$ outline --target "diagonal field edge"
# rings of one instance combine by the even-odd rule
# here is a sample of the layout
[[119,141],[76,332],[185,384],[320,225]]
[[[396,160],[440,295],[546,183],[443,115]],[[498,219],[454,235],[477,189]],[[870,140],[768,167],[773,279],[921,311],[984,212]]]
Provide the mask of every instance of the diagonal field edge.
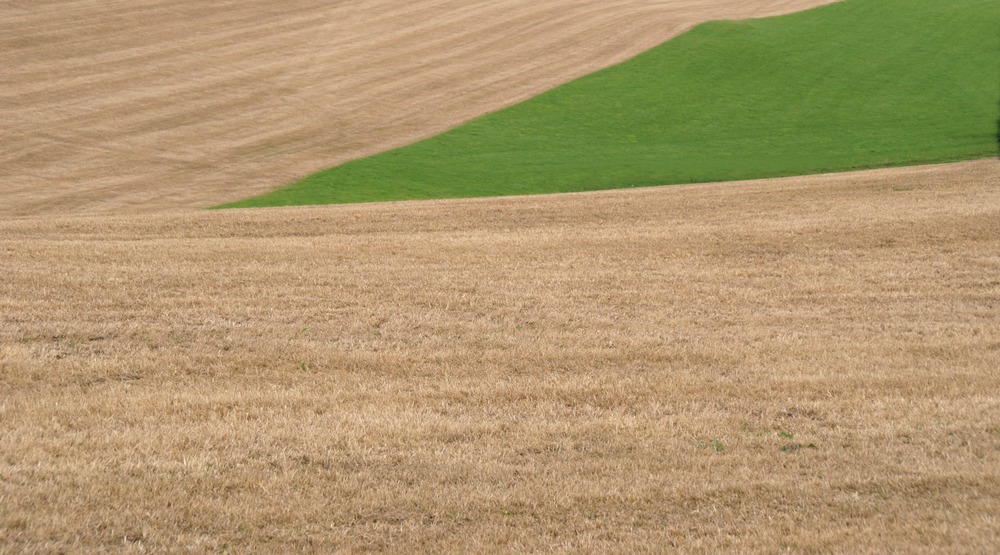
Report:
[[758,20],[709,23],[622,64],[574,81],[516,106],[492,113],[429,140],[323,171],[283,189],[223,207],[273,206],[564,192],[679,183],[735,180],[971,159],[994,155],[998,97],[995,30],[1000,26],[1000,5],[990,0],[957,0],[945,3],[928,0],[849,0],[801,13]]

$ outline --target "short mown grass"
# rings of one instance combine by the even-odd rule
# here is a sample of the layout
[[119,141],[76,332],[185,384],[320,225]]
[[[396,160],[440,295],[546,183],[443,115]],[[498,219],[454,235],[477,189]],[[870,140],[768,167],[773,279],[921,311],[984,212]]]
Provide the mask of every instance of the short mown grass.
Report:
[[989,157],[996,152],[1000,2],[993,0],[849,0],[797,14],[760,20],[711,22],[622,64],[579,79],[520,104],[477,119],[438,136],[399,149],[355,161],[312,175],[291,186],[223,207],[296,205],[562,192],[770,177]]

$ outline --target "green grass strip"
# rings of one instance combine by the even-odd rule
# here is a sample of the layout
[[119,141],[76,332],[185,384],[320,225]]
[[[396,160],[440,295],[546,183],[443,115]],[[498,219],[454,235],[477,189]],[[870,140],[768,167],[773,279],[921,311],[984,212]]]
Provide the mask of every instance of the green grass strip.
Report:
[[980,158],[995,154],[1000,77],[1000,0],[849,0],[801,13],[767,19],[707,23],[623,64],[589,75],[510,108],[489,114],[433,138],[317,173],[283,189],[234,203],[224,207],[298,205],[562,192],[795,175]]

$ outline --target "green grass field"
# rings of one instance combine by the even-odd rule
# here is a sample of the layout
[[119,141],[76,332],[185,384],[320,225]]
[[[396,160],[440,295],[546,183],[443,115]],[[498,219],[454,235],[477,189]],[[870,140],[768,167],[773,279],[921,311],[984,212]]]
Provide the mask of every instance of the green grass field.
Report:
[[312,175],[286,188],[222,207],[275,206],[562,192],[793,175],[979,158],[996,154],[997,103],[1000,98],[1000,2],[993,0],[849,0],[802,13],[760,20],[709,23],[622,64],[574,81],[513,107],[486,115],[438,136],[402,148],[352,162]]

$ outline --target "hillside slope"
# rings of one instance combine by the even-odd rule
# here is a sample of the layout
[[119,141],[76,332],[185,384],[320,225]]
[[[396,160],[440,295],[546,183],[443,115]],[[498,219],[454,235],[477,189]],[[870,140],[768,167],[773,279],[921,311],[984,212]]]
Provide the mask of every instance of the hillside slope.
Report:
[[42,0],[0,2],[0,215],[72,212],[156,210],[201,207],[271,190],[326,167],[428,137],[474,117],[530,97],[556,85],[636,55],[702,21],[783,13],[823,4],[830,0],[686,0],[680,3],[645,0],[497,0],[485,3],[456,0],[370,0],[343,2],[320,0],[233,0],[206,2],[199,0]]

